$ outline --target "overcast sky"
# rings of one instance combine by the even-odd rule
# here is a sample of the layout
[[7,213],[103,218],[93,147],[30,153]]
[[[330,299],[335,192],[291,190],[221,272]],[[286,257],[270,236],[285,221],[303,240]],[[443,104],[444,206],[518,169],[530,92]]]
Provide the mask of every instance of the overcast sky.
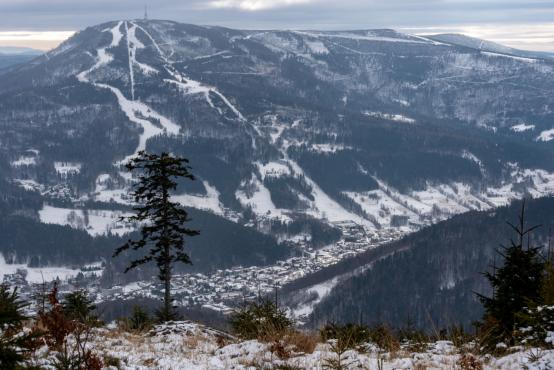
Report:
[[554,51],[554,0],[321,0],[111,0],[0,0],[0,45],[29,46],[44,49],[52,48],[76,30],[110,20],[142,17],[147,2],[149,18],[174,20],[180,22],[226,26],[236,28],[261,29],[353,29],[392,28],[407,32],[420,34],[450,32],[457,32],[484,38],[518,48],[533,50]]

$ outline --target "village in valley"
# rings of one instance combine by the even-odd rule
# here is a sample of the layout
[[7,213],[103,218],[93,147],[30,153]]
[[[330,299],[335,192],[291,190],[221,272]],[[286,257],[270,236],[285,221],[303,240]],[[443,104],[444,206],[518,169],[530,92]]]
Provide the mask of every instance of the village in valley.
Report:
[[[229,314],[242,302],[254,299],[261,295],[271,294],[286,284],[365,251],[401,238],[406,232],[398,228],[383,229],[378,232],[368,231],[362,226],[349,222],[342,222],[333,224],[343,233],[341,239],[337,242],[319,249],[308,247],[306,241],[298,238],[295,242],[294,249],[301,252],[297,255],[268,266],[235,267],[217,270],[211,273],[188,273],[175,275],[172,282],[172,292],[175,298],[175,302],[184,307],[199,307]],[[98,263],[82,267],[79,272],[62,280],[63,275],[58,276],[60,293],[85,288],[97,303],[144,297],[160,299],[163,292],[162,286],[155,276],[150,280],[133,282],[126,285],[118,285],[108,288],[101,288],[100,280],[103,270],[103,263]],[[27,279],[28,271],[24,266],[9,274],[4,274],[3,282],[19,286],[23,297],[32,297],[43,288],[43,283]]]

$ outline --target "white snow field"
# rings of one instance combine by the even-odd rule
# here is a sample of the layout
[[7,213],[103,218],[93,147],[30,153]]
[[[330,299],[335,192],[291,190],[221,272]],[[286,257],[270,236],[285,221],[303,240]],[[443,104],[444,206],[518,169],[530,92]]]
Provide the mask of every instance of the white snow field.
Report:
[[103,210],[88,210],[65,208],[56,207],[45,204],[39,212],[40,222],[48,224],[67,225],[77,229],[86,230],[91,236],[105,235],[109,233],[119,235],[123,235],[135,229],[130,225],[124,224],[119,221],[120,216],[129,215],[119,211]]
[[3,255],[0,252],[0,281],[2,281],[5,275],[14,274],[20,270],[26,270],[26,281],[31,284],[39,284],[43,282],[49,282],[58,279],[62,281],[75,277],[82,271],[79,269],[72,269],[64,267],[39,267],[33,268],[29,267],[25,264],[7,264]]

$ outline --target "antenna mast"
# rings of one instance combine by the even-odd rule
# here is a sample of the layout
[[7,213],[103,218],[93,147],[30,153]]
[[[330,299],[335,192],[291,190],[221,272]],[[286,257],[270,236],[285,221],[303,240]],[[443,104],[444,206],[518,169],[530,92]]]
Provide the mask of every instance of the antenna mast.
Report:
[[145,5],[144,10],[144,20],[148,20],[147,5]]

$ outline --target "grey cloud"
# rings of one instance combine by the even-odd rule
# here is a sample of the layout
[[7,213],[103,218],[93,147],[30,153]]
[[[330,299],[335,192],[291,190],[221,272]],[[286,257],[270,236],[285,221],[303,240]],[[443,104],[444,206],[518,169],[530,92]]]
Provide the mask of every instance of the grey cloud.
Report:
[[[0,31],[17,30],[76,30],[91,25],[115,19],[126,19],[142,17],[144,2],[149,3],[149,12],[152,18],[173,20],[188,23],[218,25],[236,28],[263,29],[290,28],[303,29],[342,29],[428,27],[435,26],[443,27],[465,25],[494,25],[554,23],[554,1],[550,0],[394,0],[192,0],[114,0],[0,0]],[[239,4],[263,4],[263,6],[243,7]],[[214,7],[214,1],[228,6]]]

